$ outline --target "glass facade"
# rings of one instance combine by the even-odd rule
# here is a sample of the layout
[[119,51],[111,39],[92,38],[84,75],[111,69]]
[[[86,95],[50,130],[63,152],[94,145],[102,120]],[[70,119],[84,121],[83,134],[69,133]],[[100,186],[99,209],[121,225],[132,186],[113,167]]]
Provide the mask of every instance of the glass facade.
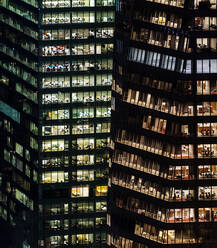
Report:
[[115,55],[114,62],[114,80],[112,98],[112,142],[113,152],[110,181],[111,193],[108,223],[110,227],[110,233],[107,243],[113,247],[137,247],[141,248],[164,247],[216,247],[217,243],[216,227],[217,185],[216,159],[217,155],[216,136],[217,105],[216,92],[217,73],[216,52],[216,1],[140,1],[116,0],[116,9]]
[[1,161],[6,169],[0,172],[0,183],[5,189],[0,191],[0,216],[19,230],[15,216],[19,215],[27,229],[24,239],[20,234],[20,244],[16,243],[15,247],[43,247],[47,248],[60,247],[102,247],[106,246],[106,228],[108,168],[110,150],[109,146],[110,137],[111,95],[113,56],[114,8],[114,0],[86,0],[82,1],[72,0],[0,0],[0,96],[0,136],[4,142],[0,147]]
[[107,181],[108,173],[110,128],[112,69],[114,18],[114,2],[109,0],[102,1],[94,0],[81,1],[73,0],[66,1],[52,0],[43,0],[40,7],[39,62],[39,73],[40,77],[39,92],[40,126],[39,124],[40,146],[39,162],[40,166],[40,234],[39,247],[80,247],[106,246]]
[[[1,246],[8,247],[36,247],[38,230],[37,225],[38,201],[38,181],[39,175],[38,152],[38,91],[37,87],[38,77],[38,61],[37,56],[38,38],[37,18],[38,20],[37,1],[20,1],[2,0],[0,3],[0,102],[0,135],[1,139],[0,152],[0,159],[1,163],[0,174],[0,219],[6,221],[2,223],[1,238]],[[8,243],[4,243],[4,237],[9,239]],[[9,224],[11,228],[6,228]]]

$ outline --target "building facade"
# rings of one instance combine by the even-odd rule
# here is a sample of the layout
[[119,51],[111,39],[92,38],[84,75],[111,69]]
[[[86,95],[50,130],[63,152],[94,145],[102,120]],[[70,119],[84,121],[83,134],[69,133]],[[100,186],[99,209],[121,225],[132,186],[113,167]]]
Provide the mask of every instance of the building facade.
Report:
[[114,78],[112,106],[112,142],[114,150],[111,171],[111,177],[110,215],[109,222],[111,233],[109,237],[109,243],[114,247],[138,247],[142,248],[165,247],[216,247],[217,243],[217,175],[217,98],[216,94],[217,74],[216,44],[217,42],[216,1],[154,1],[116,1],[116,22],[115,41]]
[[0,196],[1,236],[3,247],[23,247],[28,248],[30,244],[32,248],[37,246],[37,219],[38,205],[36,204],[38,199],[38,179],[39,175],[38,152],[38,123],[37,72],[38,60],[37,55],[38,39],[37,41],[38,32],[37,19],[38,13],[36,5],[36,1],[8,1],[4,0],[0,2],[0,98],[0,137],[1,135],[0,158],[1,163],[0,170],[1,175]]
[[[18,234],[17,238],[23,247],[51,247],[106,246],[107,179],[108,173],[110,125],[113,42],[114,2],[109,0],[100,1],[96,0],[79,1],[71,0],[17,1],[3,0],[0,3],[1,47],[1,70],[0,111],[2,135],[4,141],[1,147],[1,161],[4,166],[1,172],[2,179],[0,211],[2,216],[7,222],[11,222],[16,229],[20,226],[20,233],[23,233],[23,226],[27,229],[32,225],[32,239],[26,230],[26,238]],[[16,222],[17,207],[20,211],[20,219]]]

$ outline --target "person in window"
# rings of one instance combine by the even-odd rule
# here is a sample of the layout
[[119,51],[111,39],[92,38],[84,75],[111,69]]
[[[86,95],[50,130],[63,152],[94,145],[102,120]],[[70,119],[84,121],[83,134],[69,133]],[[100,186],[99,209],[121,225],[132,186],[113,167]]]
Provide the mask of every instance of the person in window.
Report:
[[87,38],[94,38],[95,32],[94,34],[94,30],[90,30],[89,33],[89,37]]
[[72,48],[72,55],[75,55],[76,54],[76,50],[74,46]]

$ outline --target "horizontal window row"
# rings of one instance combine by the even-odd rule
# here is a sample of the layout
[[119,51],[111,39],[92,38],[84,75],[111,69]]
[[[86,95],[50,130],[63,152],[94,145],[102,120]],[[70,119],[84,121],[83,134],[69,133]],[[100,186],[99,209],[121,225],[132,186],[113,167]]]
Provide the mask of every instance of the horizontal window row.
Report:
[[[82,125],[81,124],[79,125],[74,124],[72,127],[72,134],[87,134],[94,133],[94,124],[87,123]],[[110,123],[106,122],[102,123],[99,123],[95,124],[95,132],[98,133],[110,133]]]
[[42,97],[42,104],[46,104],[65,103],[71,103],[69,102],[76,103],[74,102],[80,103],[78,102],[82,103],[103,101],[104,102],[111,101],[111,91],[89,91],[85,92],[80,92],[72,93],[71,96],[71,102],[70,99],[70,93],[64,93],[62,92],[50,94],[43,94]]
[[142,128],[149,130],[153,130],[152,131],[164,134],[166,133],[167,124],[167,120],[162,119],[157,117],[154,117],[150,115],[148,116],[144,116],[142,126]]
[[217,145],[215,144],[198,144],[196,148],[196,155],[194,152],[194,146],[191,144],[174,145],[158,140],[150,138],[147,136],[142,136],[131,132],[127,132],[126,130],[117,130],[116,135],[116,141],[126,145],[129,146],[149,152],[157,154],[175,159],[189,159],[197,157],[199,158],[216,157],[217,155]]
[[197,38],[196,41],[197,48],[197,52],[216,52],[217,50],[217,39],[215,38]]
[[[45,238],[45,240],[42,240],[38,243],[42,246],[44,246],[48,248],[53,248],[69,244],[69,236],[67,235],[60,236],[56,235],[57,236],[50,236]],[[76,247],[76,245],[90,245],[94,243],[94,237],[93,233],[81,233],[73,235],[70,237],[71,241],[71,245],[72,245]],[[95,242],[99,244],[101,243],[105,243],[106,241],[106,233],[102,232],[96,232],[96,235]]]
[[146,244],[139,243],[127,238],[121,236],[113,235],[108,234],[107,237],[107,244],[110,245],[112,244],[114,247],[119,248],[133,248],[134,246],[140,248],[148,248]]
[[[40,1],[36,0],[21,0],[24,2],[35,7],[38,7],[38,2]],[[7,1],[8,0],[6,0],[6,1]]]
[[65,103],[70,103],[70,93],[60,92],[59,93],[47,94],[43,94],[42,97],[42,104],[48,104]]
[[[96,114],[93,107],[81,107],[79,108],[74,108],[72,111],[72,119],[90,118],[99,117],[110,117],[111,115],[111,108],[105,107],[96,107]],[[59,110],[52,110],[54,111],[48,110],[44,110],[42,114],[44,120],[58,120],[69,119],[69,109],[63,109]]]
[[[140,75],[136,73],[128,73],[127,78],[128,76],[129,81],[132,83],[138,84],[146,86],[160,90],[171,92],[173,87],[174,87],[173,83],[171,82],[160,80],[145,76],[146,77],[143,77]],[[179,88],[183,88],[183,85],[182,87]]]
[[159,111],[179,116],[195,116],[193,115],[202,116],[216,116],[217,110],[217,102],[202,102],[197,104],[197,112],[198,113],[194,114],[193,107],[190,103],[186,104],[178,103],[178,102],[165,99],[146,93],[139,91],[129,89],[123,93],[123,100],[129,103],[134,104]]
[[28,208],[33,211],[34,208],[33,204],[33,200],[28,197],[30,196],[28,196],[19,190],[18,189],[14,189],[14,192],[13,190],[12,194],[15,198],[16,199],[23,204]]
[[[141,75],[134,73],[129,73],[128,76],[130,83],[133,83],[142,85],[161,90],[170,92],[174,91],[175,94],[180,95],[192,95],[193,93],[192,87],[194,83],[195,82],[189,81],[184,81],[178,80],[176,86],[171,83],[172,82],[168,82],[161,80],[159,80],[148,77],[147,76],[143,77]],[[215,80],[199,80],[195,83],[197,83],[196,92],[197,95],[212,95],[217,94],[217,81]]]
[[216,200],[217,198],[217,186],[206,186],[202,187],[199,187],[198,190],[198,196],[199,200]]
[[94,78],[94,75],[84,75],[72,76],[70,85],[70,77],[68,76],[58,76],[44,77],[42,80],[42,88],[61,88],[70,87],[71,84],[71,87],[83,87],[100,86],[104,86],[111,85],[112,81],[112,75],[110,74],[102,74],[100,75],[96,75],[96,78]]
[[86,103],[84,102],[105,101],[111,101],[111,91],[96,91],[94,92],[80,92],[72,93],[72,97],[71,102],[81,102]]
[[197,66],[196,71],[198,73],[217,73],[217,59],[203,59],[201,60],[197,60],[196,63],[196,68]]
[[30,182],[24,178],[24,175],[22,175],[22,176],[14,171],[12,175],[12,181],[19,185],[21,188],[25,190],[25,192],[31,193],[30,192]]
[[[85,124],[73,124],[72,127],[72,134],[90,134],[95,132],[98,133],[109,133],[110,131],[110,123],[104,122],[106,123],[96,123],[98,124],[90,123],[86,122]],[[69,135],[70,133],[70,127],[67,125],[54,125],[52,126],[43,126],[42,129],[42,136],[63,135]]]
[[[170,166],[167,168],[163,167],[158,163],[157,162],[145,159],[138,155],[131,153],[129,153],[124,151],[116,150],[114,154],[113,160],[114,162],[125,166],[128,167],[151,174],[172,180],[191,180],[195,178],[195,172],[192,166],[185,165],[179,166]],[[202,180],[207,179],[216,179],[217,177],[217,165],[198,165],[197,173],[198,179]]]
[[[73,213],[78,212],[83,213],[94,212],[94,209],[96,209],[96,212],[105,212],[107,209],[107,202],[105,201],[96,200],[95,204],[93,201],[84,201],[76,203],[72,202],[71,205],[71,210]],[[64,203],[52,203],[48,205],[47,204],[43,206],[43,214],[46,216],[51,216],[55,215],[68,214],[69,212],[69,208],[68,203],[62,204]]]
[[59,12],[45,13],[42,18],[42,24],[53,24],[80,23],[93,23],[114,22],[114,12],[112,11],[97,11],[96,13],[93,11],[80,11],[76,12]]
[[[71,36],[71,40],[72,39],[80,39],[99,38],[112,38],[114,33],[114,28],[110,27],[106,27],[102,28],[90,29],[71,29],[73,30],[67,29],[57,29],[47,30],[49,29],[43,30],[42,36],[42,40],[69,40]],[[71,31],[71,35],[70,34]]]
[[[175,35],[167,34],[157,31],[141,28],[140,30],[136,29],[132,31],[131,35],[131,39],[134,40],[139,41],[153,45],[168,48],[175,50],[179,50],[185,52],[190,52],[192,51],[190,47],[189,46],[189,40],[186,38],[181,38],[180,40],[180,36]],[[199,38],[197,39],[196,40],[197,52],[216,52],[217,50],[217,42],[216,38]]]
[[90,43],[88,44],[84,44],[72,45],[74,46],[70,49],[68,46],[64,45],[54,46],[44,46],[42,49],[42,55],[45,56],[57,56],[76,55],[82,55],[99,54],[103,54],[112,53],[113,51],[113,44],[97,44],[95,45]]
[[65,139],[66,140],[62,139],[55,139],[51,140],[46,140],[42,142],[42,152],[47,152],[64,151],[68,151],[69,149],[69,141]]
[[[96,139],[96,140],[93,138],[78,138],[77,140],[73,141],[72,142],[72,149],[75,150],[87,150],[100,149],[108,147],[109,141],[109,139]],[[50,140],[44,140],[42,143],[42,152],[47,152],[64,151],[68,151],[69,147],[69,141],[66,139],[54,139]]]
[[216,1],[216,0],[203,1],[201,0],[195,0],[187,5],[183,0],[159,0],[161,1],[155,0],[148,0],[151,2],[155,2],[163,4],[177,7],[182,8],[186,7],[192,9],[192,8],[201,10],[202,9],[207,9],[205,10],[212,9],[216,9],[217,2]]
[[38,98],[37,91],[34,91],[26,87],[25,84],[21,83],[16,83],[16,91],[18,92],[30,100],[36,103],[38,103]]
[[200,95],[211,95],[209,94],[213,95],[217,94],[217,81],[213,80],[214,81],[210,80],[205,80],[201,81],[202,80],[198,81],[197,82],[197,94]]
[[[30,166],[26,164],[24,164],[24,162],[20,159],[16,157],[13,153],[8,151],[9,150],[4,149],[4,154],[3,156],[5,161],[6,161],[23,173],[28,177],[30,178],[31,174]],[[33,170],[33,180],[37,182],[37,174],[35,170]]]
[[2,13],[1,15],[0,13],[0,20],[5,23],[6,23],[10,26],[17,29],[18,30],[24,33],[24,34],[29,36],[35,39],[39,38],[38,37],[38,32],[37,32],[34,30],[30,28],[23,23],[23,20],[22,22],[18,20],[17,19],[17,18]]
[[203,0],[194,0],[194,7],[200,9],[198,10],[205,9],[216,9],[217,1],[215,0],[201,1]]
[[94,165],[94,164],[98,165],[103,166],[103,165],[108,166],[109,157],[109,153],[108,152],[104,152],[103,154],[90,155],[87,154],[74,156],[72,158],[72,164],[73,166],[78,165],[76,166]]
[[197,126],[197,133],[198,137],[214,136],[217,136],[217,123],[198,123]]
[[68,172],[60,171],[51,171],[47,172],[43,172],[42,174],[41,183],[59,183],[68,182]]
[[[135,48],[130,48],[129,51],[128,60],[131,61],[140,63],[168,70],[172,71],[176,71],[182,73],[188,74],[192,72],[192,61],[190,60],[185,60],[176,58],[178,57],[171,56],[164,54],[159,53],[141,49]],[[211,73],[214,73],[215,64],[212,67]],[[210,61],[216,61],[212,59],[211,59]]]
[[129,62],[130,61],[147,64],[148,65],[158,67],[165,69],[174,71],[175,69],[176,61],[176,57],[165,55],[158,53],[135,48],[130,48],[128,58]]
[[47,230],[51,231],[52,230],[68,230],[69,228],[73,230],[74,229],[79,228],[79,230],[82,229],[86,229],[95,227],[98,228],[106,225],[106,217],[97,217],[94,219],[95,218],[90,218],[72,219],[71,222],[71,228],[69,225],[69,221],[68,219],[60,220],[45,220],[43,224],[44,229]]
[[204,30],[206,31],[208,30],[212,31],[216,31],[217,27],[217,18],[215,17],[196,17],[195,20],[195,30],[200,31]]
[[[24,36],[21,40],[20,38],[19,46],[28,51],[35,54],[36,56],[37,54],[37,44],[34,42],[30,41],[30,39],[28,38],[24,38]],[[18,39],[19,39],[19,32],[14,32],[12,33],[10,29],[10,28],[5,27],[4,30],[5,28],[5,39],[9,40],[15,44],[16,44]]]
[[94,108],[90,107],[88,108],[77,108],[72,110],[72,119],[90,118],[99,117],[110,117],[111,115],[111,108],[107,107],[96,107],[96,113],[94,113]]
[[182,18],[179,17],[174,14],[168,13],[164,11],[156,9],[155,10],[148,8],[140,8],[135,11],[135,16],[134,18],[139,20],[156,24],[180,29],[182,24]]
[[43,72],[59,72],[78,71],[87,71],[91,72],[95,70],[112,70],[112,67],[113,63],[112,59],[97,59],[97,61],[96,62],[87,60],[78,60],[74,61],[71,63],[68,61],[62,61],[50,62],[49,64],[49,62],[42,64],[42,68],[40,70]]
[[193,208],[186,208],[168,209],[162,208],[149,203],[147,203],[138,199],[130,197],[127,197],[127,200],[125,200],[121,197],[115,199],[116,205],[118,207],[126,209],[139,214],[144,215],[151,218],[156,219],[162,222],[173,223],[191,222],[195,222],[195,211],[197,211]]
[[200,158],[215,157],[217,156],[217,145],[215,144],[202,144],[198,145],[198,157]]
[[18,111],[17,110],[6,103],[0,100],[0,112],[4,114],[13,120],[18,123],[20,123],[20,112]]
[[30,8],[25,7],[13,1],[7,0],[7,4],[5,6],[6,8],[15,13],[18,15],[19,15],[25,18],[26,19],[31,21],[37,24],[38,19],[36,13],[31,10],[30,9]]
[[162,4],[173,6],[181,8],[184,8],[184,5],[185,1],[183,0],[147,0],[151,2],[156,2]]
[[198,212],[198,221],[201,222],[213,222],[217,221],[217,208],[199,208],[198,210],[193,208],[186,208],[168,209],[162,208],[158,206],[154,205],[143,200],[138,199],[131,197],[127,197],[123,196],[115,197],[115,205],[120,208],[126,209],[126,210],[134,212],[138,214],[144,215],[150,218],[152,218],[158,220],[162,222],[173,223],[177,223],[194,222],[196,221],[195,217],[195,213]]
[[101,0],[103,1],[97,0],[80,0],[82,1],[75,0],[69,1],[71,0],[62,1],[64,0],[43,0],[42,6],[44,7],[42,8],[56,8],[73,7],[87,7],[108,6],[112,6],[114,5],[114,1],[112,0]]
[[138,29],[136,26],[132,31],[131,35],[131,39],[134,40],[143,42],[149,44],[153,45],[167,48],[175,50],[179,50],[185,52],[189,52],[188,45],[188,39],[186,38],[184,38],[174,34],[165,34],[165,32],[156,31],[143,28]]
[[[174,122],[166,122],[168,121],[157,117],[150,116],[144,116],[142,124],[142,128],[156,132],[164,134],[180,136],[192,136],[193,127],[189,125],[184,124],[186,125],[177,124]],[[217,123],[198,123],[197,126],[197,137],[204,137],[217,136]]]
[[[22,2],[24,2],[35,7],[38,7],[38,0],[22,0]],[[9,6],[8,5],[9,2],[10,4],[10,0],[2,0],[2,2],[0,4],[1,5],[5,7]]]
[[161,229],[158,227],[147,224],[143,224],[137,223],[139,224],[135,224],[135,229],[134,234],[142,237],[148,239],[156,241],[160,243],[167,244],[192,244],[197,242],[197,237],[199,237],[203,236],[201,228],[200,233],[196,234],[190,227],[185,229],[169,230],[165,230]]
[[[171,56],[158,53],[135,48],[130,48],[128,58],[129,62],[130,61],[146,64],[152,66],[157,67],[168,70],[175,71],[188,74],[192,72],[192,62],[193,61],[189,60],[184,61]],[[200,60],[196,60],[196,73],[217,73],[217,60],[215,59],[204,59]]]
[[[90,193],[89,185],[85,186],[81,186],[76,187],[78,186],[73,186],[71,192],[71,196],[72,198],[83,197],[89,197]],[[95,189],[95,196],[105,196],[107,195],[108,187],[109,186],[96,186]]]
[[120,171],[114,171],[112,177],[112,182],[122,187],[128,188],[134,191],[137,191],[142,193],[148,195],[161,199],[168,201],[188,201],[198,197],[199,200],[216,200],[217,198],[217,186],[198,186],[198,196],[195,195],[193,189],[187,189],[189,190],[181,189],[176,189],[173,187],[168,188],[161,185],[157,183],[150,182],[143,178],[139,178],[138,176],[130,175]]
[[145,159],[142,157],[136,154],[118,150],[116,149],[113,157],[113,161],[124,166],[136,169],[136,170],[143,171],[147,173],[165,178],[172,180],[179,180],[177,179],[187,180],[194,179],[192,168],[186,165],[182,166],[170,166],[166,168],[166,167],[161,166],[158,162],[150,160]]
[[16,62],[2,63],[4,62],[0,61],[0,64],[2,67],[10,72],[23,80],[32,85],[35,87],[37,87],[37,82],[36,77],[35,77],[30,73],[23,69],[23,66],[18,65]]
[[100,139],[88,138],[77,138],[77,140],[73,140],[72,143],[72,149],[75,150],[86,150],[99,149],[108,147],[109,143],[109,138]]
[[123,93],[123,100],[132,104],[134,104],[159,111],[162,112],[168,113],[173,115],[182,116],[193,116],[193,106],[189,104],[185,104],[179,103],[175,101],[169,101],[168,99],[160,98],[162,97],[157,97],[148,93],[144,93],[139,91],[129,89]]
[[217,102],[202,102],[202,103],[197,105],[197,115],[200,116],[216,116],[217,112]]
[[99,179],[107,179],[108,177],[108,168],[104,169],[96,169],[95,171],[93,170],[77,170],[77,172],[72,172],[72,180],[75,181],[79,182],[86,181],[93,181]]
[[[93,181],[99,179],[107,179],[108,175],[108,168],[104,169],[96,169],[95,171],[93,170],[77,170],[76,172],[72,172],[72,181],[80,182],[87,181]],[[42,183],[65,183],[69,182],[68,176],[68,172],[60,171],[48,171],[42,173],[41,182]]]
[[2,43],[0,46],[0,51],[6,54],[16,60],[20,62],[26,66],[34,70],[37,70],[38,64],[37,66],[37,62],[33,60],[30,56],[26,56],[22,53],[16,49],[15,48],[11,48],[6,45]]
[[[72,156],[71,165],[74,166],[78,166],[94,165],[106,166],[107,168],[108,164],[109,156],[108,152],[104,152],[101,154],[102,153],[98,153],[95,155],[83,154],[75,156]],[[60,155],[57,156],[59,157],[51,156],[53,157],[48,156],[48,157],[44,154],[42,155],[46,157],[42,159],[42,167],[47,168],[54,167],[52,168],[59,167],[68,167],[69,165],[69,160],[68,156]]]
[[[194,190],[192,189],[177,189],[173,187],[162,187],[159,183],[155,183],[145,180],[147,179],[140,178],[122,173],[114,172],[112,178],[112,183],[131,190],[139,192],[143,194],[151,196],[162,200],[169,201],[192,201],[195,197]],[[217,188],[216,187],[215,192],[216,194],[217,190]],[[215,199],[214,197],[213,200]],[[199,198],[199,194],[198,197]]]
[[56,110],[43,110],[42,114],[43,118],[43,119],[48,120],[58,120],[69,119],[69,113],[70,113],[69,109],[58,109]]
[[69,160],[68,156],[62,156],[64,155],[60,156],[60,155],[57,157],[46,157],[42,159],[42,161],[41,166],[45,168],[54,167],[68,167],[69,165]]
[[[77,212],[84,213],[90,212],[94,212],[94,204],[89,202],[90,203],[83,202],[81,203],[72,203],[72,211],[73,213]],[[96,200],[96,202],[95,206],[96,212],[103,212],[107,211],[107,202],[105,201],[100,201]]]

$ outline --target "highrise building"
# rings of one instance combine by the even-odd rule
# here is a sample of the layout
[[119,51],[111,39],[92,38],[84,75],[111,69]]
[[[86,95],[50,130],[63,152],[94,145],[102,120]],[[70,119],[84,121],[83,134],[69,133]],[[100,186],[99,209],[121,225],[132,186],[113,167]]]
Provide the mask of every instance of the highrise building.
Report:
[[112,247],[136,247],[140,248],[175,247],[195,247],[212,248],[217,247],[217,112],[217,61],[216,57],[217,45],[217,30],[216,1],[184,0],[171,1],[165,0],[142,1],[138,0],[116,0],[116,28],[115,37],[116,43],[114,63],[114,77],[112,108],[112,140],[114,151],[111,172],[111,185],[110,214],[109,223],[111,232],[109,240]]
[[0,25],[1,29],[0,60],[0,131],[1,135],[0,158],[1,163],[0,216],[6,223],[10,223],[12,229],[11,234],[13,247],[19,248],[42,247],[46,248],[83,246],[88,247],[106,247],[107,178],[108,174],[110,123],[111,108],[110,107],[111,93],[114,13],[114,0],[1,0],[0,5]]

